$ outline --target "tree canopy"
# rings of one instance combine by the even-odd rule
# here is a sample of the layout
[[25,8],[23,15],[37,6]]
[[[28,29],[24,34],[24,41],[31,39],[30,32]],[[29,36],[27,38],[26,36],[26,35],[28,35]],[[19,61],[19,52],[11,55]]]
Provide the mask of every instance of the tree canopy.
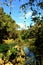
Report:
[[0,41],[5,38],[6,40],[9,36],[11,39],[14,34],[16,37],[17,33],[16,35],[16,29],[19,28],[19,25],[17,24],[16,23],[11,17],[12,16],[8,15],[5,13],[4,12],[3,8],[0,8]]

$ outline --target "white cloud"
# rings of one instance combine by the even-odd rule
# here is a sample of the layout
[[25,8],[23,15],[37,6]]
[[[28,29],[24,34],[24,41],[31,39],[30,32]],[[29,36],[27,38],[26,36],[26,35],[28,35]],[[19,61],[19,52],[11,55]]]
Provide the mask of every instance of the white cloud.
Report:
[[30,12],[27,12],[26,16],[25,14],[26,18],[27,18],[31,16],[32,15],[32,11],[28,11]]
[[26,28],[28,27],[25,28],[25,25],[22,23],[18,23],[19,27],[20,25],[20,29],[28,29]]
[[25,28],[24,27],[23,23],[18,23],[18,24],[21,28]]
[[[32,14],[32,11],[30,11],[26,13],[25,17],[28,19],[28,16],[29,18]],[[20,19],[24,19],[24,15],[25,14],[19,16]]]

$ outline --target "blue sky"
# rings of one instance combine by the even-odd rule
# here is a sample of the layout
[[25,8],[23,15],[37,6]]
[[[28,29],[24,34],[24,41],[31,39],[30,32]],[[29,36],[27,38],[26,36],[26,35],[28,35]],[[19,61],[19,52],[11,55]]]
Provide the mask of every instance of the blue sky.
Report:
[[[14,0],[16,1],[13,0],[12,5],[12,12],[11,16],[16,22],[18,24],[22,27],[20,28],[24,28],[24,20],[25,22],[24,18],[23,14],[24,16],[23,12],[19,13],[20,9],[20,5],[28,1],[29,0],[22,0],[20,3],[19,0]],[[32,23],[33,23],[31,20],[32,11],[30,10],[28,10],[26,15],[25,15],[27,19],[26,20],[26,26],[28,26]],[[4,8],[4,13],[5,11],[8,15],[10,11],[10,8],[7,6],[3,4],[4,5],[0,5],[1,6]],[[0,0],[0,2],[4,2],[6,0]]]

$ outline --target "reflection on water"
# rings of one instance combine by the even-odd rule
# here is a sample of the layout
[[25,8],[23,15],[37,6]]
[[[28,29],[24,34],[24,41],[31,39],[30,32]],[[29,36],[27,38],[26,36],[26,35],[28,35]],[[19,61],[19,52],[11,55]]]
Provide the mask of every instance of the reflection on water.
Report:
[[26,55],[26,56],[31,57],[35,56],[33,55],[35,54],[31,51],[30,50],[29,48],[25,47],[24,46],[24,51]]
[[35,57],[33,52],[32,51],[31,52],[29,48],[25,47],[23,49],[27,57],[28,57],[26,61],[25,65],[29,65],[27,64],[32,65],[33,65],[34,61],[35,61]]

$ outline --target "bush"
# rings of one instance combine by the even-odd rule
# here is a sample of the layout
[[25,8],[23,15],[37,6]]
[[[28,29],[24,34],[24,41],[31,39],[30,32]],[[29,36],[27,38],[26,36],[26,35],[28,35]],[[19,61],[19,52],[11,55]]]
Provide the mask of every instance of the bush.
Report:
[[2,52],[6,53],[9,49],[9,46],[6,44],[0,44],[0,53],[4,53]]

